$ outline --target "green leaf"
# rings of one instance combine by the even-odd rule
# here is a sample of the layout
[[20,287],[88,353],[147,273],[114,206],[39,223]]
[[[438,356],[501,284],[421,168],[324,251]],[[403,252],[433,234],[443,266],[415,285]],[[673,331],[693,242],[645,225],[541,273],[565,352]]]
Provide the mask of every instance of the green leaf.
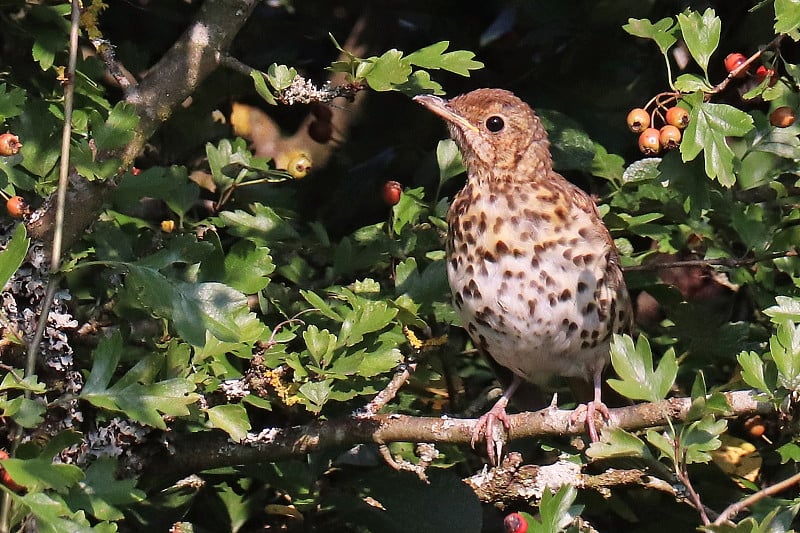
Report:
[[800,299],[779,295],[775,297],[777,305],[768,308],[763,311],[767,316],[771,317],[771,321],[775,324],[780,324],[787,320],[795,322],[800,322]]
[[268,67],[268,69],[266,77],[270,84],[278,91],[284,90],[290,86],[297,75],[297,72],[295,68],[290,68],[285,65],[278,65],[274,63]]
[[473,60],[475,55],[473,52],[461,50],[444,53],[449,45],[449,41],[441,41],[419,50],[408,55],[405,59],[409,63],[423,68],[438,69],[442,69],[467,77],[471,74],[469,71],[483,68],[483,63]]
[[577,496],[577,490],[572,484],[565,484],[554,494],[546,488],[543,492],[539,507],[539,518],[532,520],[529,524],[531,533],[554,533],[563,530],[582,510],[583,506],[578,506],[575,508],[571,508]]
[[730,187],[735,183],[734,166],[734,154],[726,141],[726,136],[744,136],[753,126],[753,119],[746,113],[730,105],[704,102],[702,92],[684,96],[684,101],[691,106],[691,120],[684,133],[680,148],[682,158],[684,162],[693,160],[700,152],[704,150],[705,172],[711,178],[716,178],[723,186]]
[[307,407],[312,413],[319,413],[324,405],[327,401],[332,391],[331,386],[332,380],[324,380],[326,381],[312,382],[308,382],[299,387],[298,391],[304,398],[308,400]]
[[391,49],[379,57],[370,58],[369,63],[371,67],[364,75],[367,82],[372,89],[378,91],[387,91],[392,89],[396,85],[403,84],[411,74],[412,68],[407,60],[402,59],[402,52],[395,49]]
[[675,43],[677,39],[675,35],[677,29],[672,18],[664,18],[658,21],[654,24],[647,19],[637,19],[629,18],[628,23],[622,27],[627,33],[639,37],[654,40],[663,54]]
[[132,419],[162,429],[167,429],[161,415],[184,416],[189,412],[187,406],[197,400],[197,394],[191,394],[194,389],[194,384],[186,379],[177,378],[154,382],[155,377],[163,365],[163,355],[156,354],[142,359],[113,385],[108,387],[121,357],[122,343],[120,334],[116,331],[112,336],[102,340],[93,353],[93,365],[87,382],[80,394],[81,398],[100,408],[123,412]]
[[257,245],[251,241],[241,240],[233,245],[224,260],[224,276],[222,282],[245,294],[254,294],[265,288],[270,281],[269,275],[275,270],[269,248]]
[[723,419],[717,420],[711,415],[707,415],[701,419],[685,426],[681,429],[679,442],[683,452],[683,456],[687,464],[700,463],[706,463],[710,461],[712,457],[708,452],[718,449],[722,444],[719,437],[727,428],[727,421]]
[[212,407],[206,410],[211,427],[225,431],[233,442],[240,442],[247,436],[247,432],[251,429],[251,426],[247,412],[242,404],[226,404]]
[[669,392],[677,375],[678,366],[672,349],[668,350],[662,357],[654,371],[653,368],[652,352],[647,338],[642,334],[638,339],[635,346],[632,338],[627,335],[614,335],[611,350],[611,356],[613,368],[621,379],[609,379],[608,384],[619,393],[631,399],[655,402],[662,400]]
[[424,200],[424,188],[420,187],[418,188],[408,189],[404,190],[399,202],[393,208],[394,215],[392,225],[392,229],[395,234],[400,234],[405,227],[409,225],[416,224],[427,211],[428,207]]
[[20,266],[24,260],[30,244],[30,240],[27,236],[26,225],[20,223],[15,228],[12,237],[8,243],[5,250],[0,253],[0,287],[4,287]]
[[721,21],[716,15],[713,9],[709,8],[702,15],[694,11],[687,10],[677,16],[683,38],[692,56],[707,75],[707,70],[709,59],[716,49],[719,43],[722,25]]
[[250,73],[250,77],[253,79],[254,87],[259,95],[268,103],[272,105],[277,105],[274,95],[272,93],[266,85],[265,76],[262,72],[254,69]]
[[800,3],[796,0],[775,0],[774,4],[775,14],[775,21],[774,28],[776,33],[783,34],[791,34],[792,38],[797,41],[796,31],[800,26]]
[[320,330],[316,325],[310,325],[303,333],[303,337],[309,353],[313,359],[316,365],[324,367],[329,363],[332,355],[337,343],[337,336],[330,333],[327,329]]
[[251,206],[253,215],[241,210],[231,211],[223,211],[219,217],[234,235],[266,244],[278,241],[299,239],[299,235],[293,227],[276,213],[272,208],[256,203]]
[[120,508],[145,500],[146,493],[136,488],[136,478],[118,479],[116,472],[118,464],[115,459],[108,457],[102,457],[91,463],[86,470],[84,478],[72,487],[64,499],[71,509],[78,510],[83,510],[100,520],[121,520],[125,517]]
[[681,92],[688,93],[699,91],[707,91],[711,89],[710,85],[703,77],[690,73],[682,74],[676,78],[674,85],[675,89]]
[[305,290],[301,290],[300,293],[303,298],[314,308],[320,311],[325,316],[337,322],[342,322],[343,318],[322,298],[314,292]]
[[609,430],[603,430],[603,439],[599,442],[592,443],[586,453],[587,456],[595,459],[605,459],[623,457],[636,457],[651,458],[652,456],[647,446],[643,441],[633,434],[619,428],[614,428]]
[[791,391],[800,390],[800,326],[787,320],[778,324],[776,333],[771,336],[769,344],[770,348],[770,353],[778,371],[778,381],[780,385]]
[[102,151],[106,151],[121,148],[125,146],[133,139],[139,118],[133,105],[123,102],[119,102],[114,106],[105,122],[94,127],[92,131],[97,150]]
[[26,92],[18,88],[12,88],[11,90],[7,90],[7,85],[4,83],[0,83],[0,122],[4,121],[8,118],[14,117],[20,115],[23,111],[23,104],[25,104],[27,97]]
[[22,485],[31,491],[39,491],[45,489],[51,489],[63,493],[85,476],[79,466],[53,463],[52,457],[37,457],[29,459],[8,459],[1,461],[3,468],[8,471],[13,480]]
[[11,390],[16,390],[29,391],[35,394],[43,394],[47,392],[47,385],[43,383],[38,382],[37,376],[34,374],[26,376],[22,379],[19,379],[9,372],[4,375],[2,382],[0,385],[0,391]]
[[460,152],[458,147],[452,139],[440,140],[437,145],[436,152],[437,161],[439,169],[439,177],[440,185],[444,184],[451,178],[463,173],[465,169]]

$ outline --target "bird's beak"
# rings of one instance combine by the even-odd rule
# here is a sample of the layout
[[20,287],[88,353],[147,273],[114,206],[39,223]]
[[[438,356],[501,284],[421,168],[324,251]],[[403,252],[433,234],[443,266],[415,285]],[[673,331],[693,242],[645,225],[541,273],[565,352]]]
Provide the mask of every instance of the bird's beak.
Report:
[[475,133],[479,132],[478,128],[463,117],[452,111],[447,105],[447,101],[439,97],[429,94],[421,94],[413,97],[413,100],[432,112],[439,116],[448,122],[453,124],[464,130],[471,131]]

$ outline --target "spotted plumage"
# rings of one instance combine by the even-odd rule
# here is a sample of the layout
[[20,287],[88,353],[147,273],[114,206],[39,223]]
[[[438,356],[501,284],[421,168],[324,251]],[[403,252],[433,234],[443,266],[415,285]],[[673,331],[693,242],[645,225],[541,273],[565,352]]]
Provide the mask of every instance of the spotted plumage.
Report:
[[611,334],[629,329],[633,315],[614,244],[590,196],[554,171],[546,133],[533,109],[506,90],[480,89],[447,101],[431,96],[420,96],[415,99],[445,120],[449,130],[464,156],[468,177],[465,187],[455,196],[448,214],[447,269],[454,300],[464,325],[477,347],[515,374],[515,380],[497,405],[482,418],[476,431],[489,434],[495,421],[506,423],[505,405],[522,379],[544,386],[555,376],[578,378],[593,384],[596,398],[587,405],[587,424],[592,440],[597,440],[594,411],[606,412],[600,397],[601,374],[608,361]]

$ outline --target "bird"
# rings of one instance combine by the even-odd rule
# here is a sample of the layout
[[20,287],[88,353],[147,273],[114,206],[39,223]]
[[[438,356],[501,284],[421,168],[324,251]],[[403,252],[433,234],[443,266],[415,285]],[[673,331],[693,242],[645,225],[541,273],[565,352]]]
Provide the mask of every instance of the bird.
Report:
[[474,425],[471,442],[473,447],[484,437],[490,461],[494,462],[493,441],[498,422],[508,431],[511,423],[505,408],[518,387],[526,381],[544,389],[560,376],[591,387],[593,398],[578,408],[572,416],[584,414],[591,442],[597,442],[596,412],[608,421],[609,413],[601,394],[603,372],[610,359],[610,344],[614,333],[630,332],[634,315],[620,264],[619,254],[591,196],[554,171],[547,132],[531,107],[510,91],[484,87],[447,100],[430,94],[415,95],[414,100],[444,120],[451,136],[460,149],[467,174],[466,184],[454,197],[447,215],[446,268],[454,304],[462,323],[476,347],[514,375],[498,402]]

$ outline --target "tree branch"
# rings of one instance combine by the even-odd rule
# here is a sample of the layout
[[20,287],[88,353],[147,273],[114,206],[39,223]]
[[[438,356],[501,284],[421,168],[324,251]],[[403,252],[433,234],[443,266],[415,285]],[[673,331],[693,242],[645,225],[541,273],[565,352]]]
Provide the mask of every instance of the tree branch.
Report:
[[[203,80],[218,67],[221,59],[257,4],[258,0],[206,0],[199,10],[195,19],[180,38],[139,83],[129,88],[125,101],[134,107],[140,119],[131,142],[119,152],[104,156],[108,158],[120,158],[122,170],[130,166],[141,151],[146,142],[181,103],[196,91]],[[72,185],[67,194],[67,208],[64,227],[64,249],[68,249],[96,219],[113,184],[109,182],[90,182],[74,173],[71,177]],[[28,228],[31,237],[50,243],[55,225],[55,211],[52,201],[47,201],[41,210],[31,217]]]
[[[223,432],[212,432],[167,436],[169,453],[162,453],[151,460],[143,473],[142,485],[146,487],[164,487],[189,474],[212,468],[277,461],[335,447],[345,448],[360,443],[416,442],[469,444],[476,419],[417,417],[395,414],[382,414],[312,422],[306,425],[287,428],[268,428],[256,434],[250,434],[242,443],[232,443]],[[617,427],[628,430],[637,430],[666,424],[668,419],[678,423],[686,420],[691,406],[691,398],[671,398],[655,404],[641,404],[622,408],[610,409],[609,427]],[[549,407],[536,412],[526,412],[510,416],[509,440],[532,437],[580,435],[585,430],[583,424],[573,424],[570,411]],[[771,412],[774,408],[769,404],[757,401],[755,390],[724,393],[732,410],[731,416]]]

